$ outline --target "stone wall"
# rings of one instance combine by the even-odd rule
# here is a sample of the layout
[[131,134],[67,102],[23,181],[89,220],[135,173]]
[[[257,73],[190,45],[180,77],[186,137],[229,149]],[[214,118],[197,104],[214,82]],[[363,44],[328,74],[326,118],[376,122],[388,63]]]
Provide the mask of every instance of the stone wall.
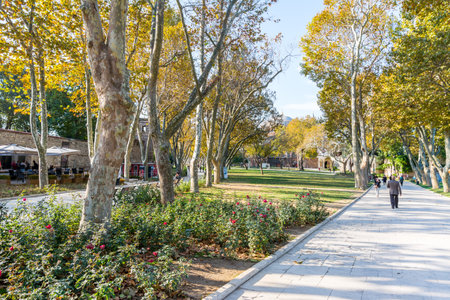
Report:
[[[87,142],[80,140],[60,137],[52,136],[48,136],[48,147],[56,146],[57,147],[64,147],[72,149],[80,150],[79,154],[67,156],[47,156],[47,161],[48,167],[52,165],[56,167],[63,166],[79,168],[89,169],[90,164],[89,160]],[[0,145],[15,144],[32,148],[35,148],[31,133],[2,129],[0,129]],[[138,140],[135,140],[133,146],[131,157],[131,162],[135,162],[137,163],[141,162],[141,157],[139,144]],[[31,163],[34,159],[38,163],[38,156],[26,156],[25,160]],[[153,161],[154,157],[152,148],[150,146],[149,153],[149,162]]]
[[[88,170],[90,165],[89,161],[88,150],[86,141],[52,136],[48,136],[48,147],[56,146],[57,147],[64,147],[72,149],[80,150],[79,154],[67,156],[47,156],[47,161],[48,167],[52,165],[58,167],[64,164],[68,167],[85,168],[83,169]],[[0,145],[11,144],[15,144],[32,148],[35,148],[31,133],[0,129]],[[31,163],[34,159],[38,163],[38,156],[26,156],[25,160]]]

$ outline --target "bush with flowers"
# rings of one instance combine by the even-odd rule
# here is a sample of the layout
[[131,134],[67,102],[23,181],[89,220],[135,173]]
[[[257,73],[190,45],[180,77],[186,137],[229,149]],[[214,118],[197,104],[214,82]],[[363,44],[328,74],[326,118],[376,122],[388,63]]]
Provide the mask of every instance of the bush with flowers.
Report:
[[83,233],[77,233],[81,214],[81,204],[67,205],[55,202],[52,197],[34,207],[21,199],[14,211],[7,214],[4,208],[0,210],[0,296],[13,299],[115,298],[138,298],[173,297],[186,275],[187,261],[177,257],[198,245],[214,245],[214,249],[219,249],[217,255],[228,256],[243,252],[251,255],[269,253],[277,243],[287,240],[283,230],[286,226],[318,223],[328,215],[317,194],[303,192],[292,201],[274,202],[261,198],[247,198],[237,201],[227,201],[198,195],[184,194],[168,205],[159,204],[159,192],[149,187],[142,187],[135,190],[119,193],[115,197],[111,223],[108,228],[90,228]]
[[0,299],[71,299],[75,298],[88,299],[137,298],[149,299],[157,297],[167,297],[176,294],[179,285],[186,276],[187,263],[184,259],[174,260],[176,254],[173,248],[165,246],[158,249],[139,247],[122,236],[117,237],[114,235],[122,230],[113,224],[107,230],[102,227],[90,227],[83,233],[78,233],[81,211],[81,204],[67,205],[55,202],[52,198],[40,202],[35,206],[29,205],[24,197],[12,212],[7,213],[4,208],[0,208],[0,288]]

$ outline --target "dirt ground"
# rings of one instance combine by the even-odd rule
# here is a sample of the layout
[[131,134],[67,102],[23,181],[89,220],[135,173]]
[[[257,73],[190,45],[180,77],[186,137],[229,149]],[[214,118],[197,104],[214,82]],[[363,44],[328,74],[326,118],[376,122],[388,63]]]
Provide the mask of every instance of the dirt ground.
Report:
[[[183,285],[182,290],[189,299],[201,299],[214,292],[221,287],[255,264],[257,261],[225,259],[217,258],[205,258],[196,258],[192,259],[192,263],[188,272],[188,277],[185,284]],[[330,203],[326,203],[326,207],[329,209],[330,213],[334,213],[352,201],[353,200],[341,200]],[[300,226],[286,229],[286,232],[290,234],[290,241],[311,228],[310,226]],[[279,249],[287,243],[278,245],[275,250]]]

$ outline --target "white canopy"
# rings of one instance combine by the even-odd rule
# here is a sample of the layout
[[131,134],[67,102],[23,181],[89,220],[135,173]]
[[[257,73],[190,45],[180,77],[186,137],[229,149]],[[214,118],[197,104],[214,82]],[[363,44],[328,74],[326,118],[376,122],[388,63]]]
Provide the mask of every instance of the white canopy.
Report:
[[16,154],[21,155],[38,155],[38,153],[36,149],[31,148],[27,147],[19,146],[15,144],[10,144],[8,145],[0,145],[0,156],[7,156]]
[[80,153],[80,150],[72,149],[69,148],[59,147],[54,146],[49,148],[48,147],[46,155],[49,156],[53,156],[70,155],[75,155]]

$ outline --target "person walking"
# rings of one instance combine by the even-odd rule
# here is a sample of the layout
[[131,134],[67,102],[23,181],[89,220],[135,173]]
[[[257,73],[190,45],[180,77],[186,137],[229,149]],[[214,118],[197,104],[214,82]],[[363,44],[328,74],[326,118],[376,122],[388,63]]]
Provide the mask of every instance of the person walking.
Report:
[[381,187],[381,182],[379,178],[375,176],[374,182],[376,194],[376,197],[379,198],[379,191]]
[[400,175],[399,180],[402,187],[403,185],[404,179],[403,175]]
[[387,179],[386,175],[384,175],[382,179],[383,183],[383,185],[386,185]]
[[398,183],[393,176],[391,176],[389,182],[387,183],[387,187],[389,190],[390,198],[392,209],[397,208],[398,208],[398,201],[399,203],[398,197],[402,195],[402,192],[399,181]]

